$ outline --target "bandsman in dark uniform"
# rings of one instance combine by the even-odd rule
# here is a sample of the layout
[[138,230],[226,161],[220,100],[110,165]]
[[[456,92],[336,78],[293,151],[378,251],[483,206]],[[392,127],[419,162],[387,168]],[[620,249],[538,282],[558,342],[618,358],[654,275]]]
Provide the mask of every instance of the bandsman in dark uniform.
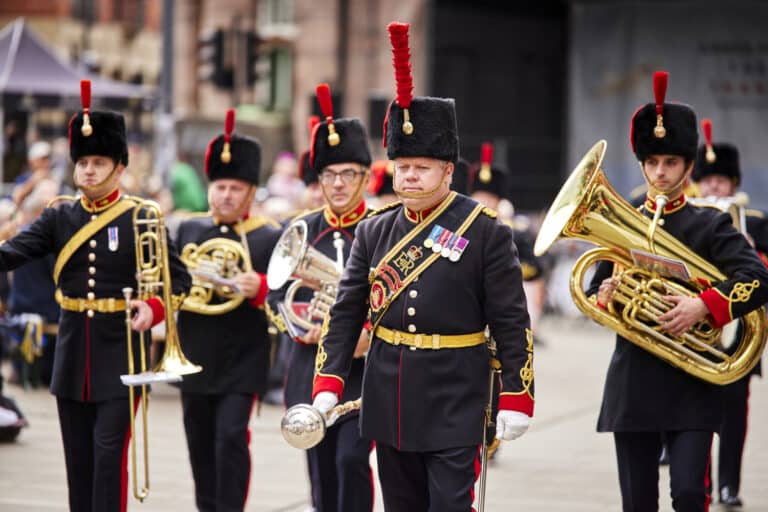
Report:
[[[361,121],[356,118],[333,119],[330,91],[326,83],[317,87],[317,98],[326,119],[313,130],[311,148],[311,167],[319,171],[318,178],[325,201],[324,207],[299,216],[294,221],[303,220],[307,225],[307,242],[341,267],[349,256],[357,226],[370,213],[362,196],[369,179],[371,159],[367,133]],[[374,492],[369,458],[373,442],[361,438],[357,426],[357,413],[346,416],[330,429],[321,443],[307,452],[312,488],[313,501],[318,512],[372,511]],[[311,402],[315,362],[323,317],[312,319],[317,325],[306,332],[295,326],[291,329],[296,335],[288,369],[285,388],[286,407]],[[354,400],[360,397],[368,342],[368,330],[360,330],[342,400]],[[308,290],[302,290],[296,297],[298,301],[308,304],[313,294]]]
[[[57,254],[53,273],[57,299],[62,310],[55,353],[51,390],[56,397],[64,447],[69,493],[69,506],[72,511],[125,511],[127,495],[126,447],[129,441],[129,388],[121,384],[120,375],[128,373],[125,315],[126,306],[136,311],[131,324],[135,331],[144,331],[164,319],[164,306],[159,299],[133,300],[126,305],[122,290],[126,287],[137,289],[133,214],[138,202],[120,194],[118,183],[128,163],[124,117],[118,113],[90,110],[90,81],[82,84],[83,110],[72,117],[69,123],[70,157],[75,166],[74,182],[83,194],[74,200],[63,198],[56,207],[47,208],[28,228],[0,245],[0,270],[11,270],[31,260]],[[189,288],[190,280],[173,247],[169,246],[169,261],[175,294],[183,293]],[[139,367],[139,335],[133,332],[134,366]]]
[[[739,495],[743,452],[747,433],[749,388],[752,375],[760,375],[762,366],[758,363],[751,373],[736,382],[726,385],[723,390],[724,404],[723,420],[719,430],[718,485],[720,502],[729,506],[743,506],[742,501]],[[693,174],[693,181],[698,185],[700,196],[716,200],[724,198],[735,199],[741,180],[738,149],[733,145],[725,142],[713,143],[711,119],[703,119],[702,126],[705,137],[705,143],[699,147]],[[764,263],[768,266],[768,220],[762,211],[747,209],[745,213],[746,225],[740,228],[747,233],[747,239],[757,251]]]
[[[249,421],[254,404],[265,391],[270,358],[270,347],[264,303],[268,290],[265,275],[270,255],[280,235],[279,225],[264,217],[250,217],[248,213],[258,182],[261,163],[261,150],[257,140],[234,133],[234,110],[229,110],[226,117],[225,132],[209,142],[204,166],[209,182],[209,213],[181,222],[178,232],[178,245],[189,268],[206,269],[198,261],[191,263],[189,258],[205,244],[221,247],[224,255],[228,243],[240,244],[244,257],[232,280],[242,301],[232,309],[216,307],[229,300],[214,293],[208,305],[193,309],[184,304],[178,318],[179,335],[184,354],[204,368],[201,373],[187,376],[180,385],[185,429],[195,486],[196,505],[200,511],[241,511],[245,506],[250,478]],[[196,296],[196,287],[203,284],[197,280],[190,293],[190,300]]]
[[[470,171],[467,190],[470,197],[494,211],[498,211],[501,200],[508,197],[508,172],[500,166],[492,165],[493,155],[493,146],[489,143],[483,143],[480,162],[470,167]],[[510,218],[500,219],[513,229],[515,245],[516,245],[525,281],[532,281],[542,277],[542,266],[539,259],[533,254],[534,237],[528,219],[514,215]]]
[[389,27],[398,86],[397,99],[389,106],[384,137],[389,158],[395,161],[394,188],[401,201],[378,211],[360,224],[318,352],[313,407],[328,413],[344,394],[359,333],[370,313],[372,339],[366,362],[360,419],[361,436],[375,441],[385,510],[464,512],[471,508],[488,394],[490,356],[484,331],[487,324],[497,343],[503,381],[496,437],[512,440],[526,432],[533,409],[533,346],[522,286],[522,274],[510,228],[497,220],[494,212],[448,188],[458,155],[458,133],[453,99],[412,97],[407,25],[393,22]]
[[[706,511],[710,499],[706,490],[712,438],[721,425],[723,388],[695,377],[669,364],[618,335],[616,345],[609,368],[597,428],[599,432],[614,432],[623,507],[623,511],[650,511],[658,509],[659,455],[664,434],[669,451],[671,496],[674,511]],[[695,296],[665,296],[675,307],[658,317],[661,327],[672,335],[681,336],[696,323],[708,318],[716,328],[763,305],[768,299],[768,271],[745,239],[732,225],[730,216],[712,208],[695,207],[687,202],[683,188],[694,167],[698,140],[696,115],[688,105],[665,102],[667,73],[657,72],[654,76],[655,101],[638,109],[631,120],[630,137],[633,151],[640,163],[650,191],[640,211],[651,218],[657,209],[656,196],[662,194],[670,198],[662,213],[663,229],[725,274],[727,279]],[[587,294],[594,294],[598,307],[607,307],[616,287],[611,263],[600,262]]]

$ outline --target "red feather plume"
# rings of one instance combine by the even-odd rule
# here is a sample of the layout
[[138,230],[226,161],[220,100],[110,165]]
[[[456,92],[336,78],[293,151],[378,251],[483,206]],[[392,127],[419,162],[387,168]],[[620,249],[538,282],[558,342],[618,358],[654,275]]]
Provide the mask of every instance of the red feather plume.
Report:
[[83,110],[88,111],[91,105],[91,84],[90,80],[85,79],[80,81],[81,100],[82,104]]
[[653,83],[657,114],[663,114],[663,105],[665,101],[666,92],[667,90],[669,73],[664,71],[656,71],[653,76]]
[[326,120],[330,121],[333,117],[333,106],[331,97],[330,86],[326,83],[321,83],[316,88],[317,99],[321,110],[326,119]]
[[413,82],[411,70],[408,29],[409,31],[409,24],[396,22],[392,22],[387,27],[389,32],[393,55],[393,62],[395,73],[397,91],[396,100],[398,105],[404,109],[410,108],[411,102],[413,98]]
[[702,128],[704,135],[707,146],[711,146],[713,141],[712,134],[712,122],[710,118],[706,118],[702,120]]
[[481,163],[484,164],[491,165],[493,156],[493,147],[492,143],[487,142],[482,144],[481,149]]
[[234,109],[228,109],[226,112],[224,133],[225,140],[227,141],[231,140],[231,135],[234,129],[235,121],[235,113]]

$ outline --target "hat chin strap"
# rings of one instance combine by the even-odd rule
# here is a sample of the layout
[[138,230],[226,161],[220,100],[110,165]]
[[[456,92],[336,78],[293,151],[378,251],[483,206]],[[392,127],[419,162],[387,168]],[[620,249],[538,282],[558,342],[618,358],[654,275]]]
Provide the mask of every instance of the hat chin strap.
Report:
[[401,198],[410,199],[421,199],[426,198],[431,196],[440,189],[444,182],[446,167],[443,170],[443,178],[438,182],[436,186],[429,190],[420,192],[410,192],[397,188],[395,184],[395,177],[393,174],[393,189],[397,196]]
[[656,196],[661,195],[669,196],[670,191],[671,192],[682,188],[684,183],[686,179],[690,173],[689,171],[684,172],[680,180],[665,190],[658,189],[652,185],[651,181],[648,177],[642,164],[640,162],[641,171],[648,188],[648,194],[655,198]]
[[99,189],[113,178],[116,173],[120,163],[118,162],[114,167],[112,171],[100,182],[94,185],[85,185],[78,183],[76,170],[73,174],[73,182],[76,187],[81,190],[88,196],[88,193]]
[[[246,213],[249,209],[256,191],[256,185],[250,184],[249,190],[246,196],[237,211],[235,219],[231,222],[235,222],[238,220],[243,218]],[[208,203],[212,204],[210,193],[209,189]],[[214,217],[218,219],[214,214]]]
[[[369,171],[366,170],[355,192],[351,197],[349,201],[340,208],[341,212],[337,215],[341,216],[357,207],[363,197],[364,185],[366,181],[365,177]],[[325,188],[321,183],[321,188],[324,199],[329,208],[331,208],[331,200],[327,193]]]

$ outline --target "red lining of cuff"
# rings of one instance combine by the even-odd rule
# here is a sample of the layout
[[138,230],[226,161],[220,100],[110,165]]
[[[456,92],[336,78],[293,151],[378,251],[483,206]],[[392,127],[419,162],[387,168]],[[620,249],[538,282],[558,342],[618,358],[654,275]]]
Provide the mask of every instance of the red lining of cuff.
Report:
[[162,300],[156,297],[149,297],[145,302],[149,305],[153,313],[153,317],[152,328],[162,322],[165,318],[165,309]]
[[314,379],[312,397],[313,401],[318,393],[325,391],[330,391],[336,394],[340,398],[343,393],[344,385],[340,378],[333,376],[316,375]]
[[703,291],[699,296],[704,302],[714,322],[714,327],[718,328],[728,323],[732,320],[730,312],[730,302],[725,298],[714,288],[710,288],[710,289]]
[[499,410],[512,410],[524,413],[531,417],[533,416],[534,405],[534,401],[527,392],[522,394],[501,394],[499,397]]
[[263,306],[265,302],[268,291],[268,288],[266,280],[266,275],[262,273],[257,273],[260,279],[260,283],[259,288],[257,295],[249,300],[249,303],[252,307],[259,308]]

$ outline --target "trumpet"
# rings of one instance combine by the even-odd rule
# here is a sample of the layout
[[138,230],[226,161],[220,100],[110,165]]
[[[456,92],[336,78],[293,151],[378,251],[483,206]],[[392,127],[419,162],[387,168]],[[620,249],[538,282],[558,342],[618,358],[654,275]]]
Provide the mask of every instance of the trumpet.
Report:
[[[181,350],[175,321],[168,254],[166,231],[162,213],[158,204],[152,201],[134,199],[138,203],[133,211],[133,224],[135,243],[138,288],[136,298],[142,301],[161,293],[165,310],[166,334],[165,350],[161,360],[153,371],[147,371],[147,360],[145,346],[145,332],[139,332],[139,351],[140,373],[136,373],[133,349],[133,335],[130,302],[135,291],[131,288],[124,288],[123,292],[126,302],[126,318],[128,374],[121,375],[121,382],[129,387],[130,431],[131,435],[132,489],[134,497],[141,502],[148,496],[150,487],[149,472],[148,415],[147,416],[148,400],[147,384],[154,382],[179,382],[184,375],[200,372],[203,368],[188,361]],[[137,479],[136,446],[136,413],[134,409],[135,399],[134,390],[135,386],[140,386],[140,394],[142,418],[144,481],[140,487]]]

